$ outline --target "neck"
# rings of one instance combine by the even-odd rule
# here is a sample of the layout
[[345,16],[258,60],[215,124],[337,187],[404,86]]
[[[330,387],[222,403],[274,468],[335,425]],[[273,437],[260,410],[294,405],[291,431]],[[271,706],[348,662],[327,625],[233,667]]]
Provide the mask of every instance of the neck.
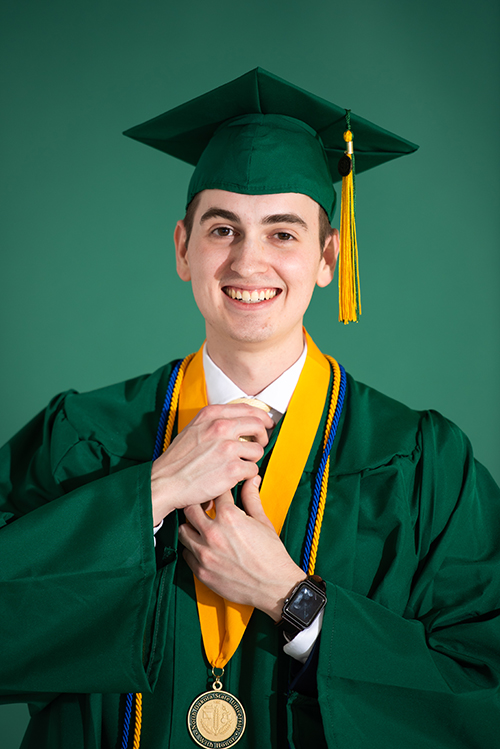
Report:
[[218,367],[242,390],[250,396],[255,395],[260,392],[274,381],[298,360],[302,353],[304,345],[302,329],[300,335],[282,345],[276,344],[271,345],[267,342],[260,342],[242,343],[236,340],[231,348],[226,342],[222,346],[207,330],[207,352]]

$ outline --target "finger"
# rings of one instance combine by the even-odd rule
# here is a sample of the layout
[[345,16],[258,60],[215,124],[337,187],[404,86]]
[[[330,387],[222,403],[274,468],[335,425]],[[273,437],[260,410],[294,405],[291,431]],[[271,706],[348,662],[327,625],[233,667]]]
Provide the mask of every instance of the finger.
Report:
[[235,506],[234,499],[231,491],[228,490],[215,499],[214,504],[216,513],[220,513],[222,511],[226,508],[234,508]]
[[[262,458],[264,453],[264,445],[260,444],[253,435],[251,435],[247,432],[243,435],[244,427],[235,429],[234,439],[230,440],[231,444],[231,449],[228,445],[228,450],[232,449],[237,455],[240,458],[247,461],[256,462]],[[250,436],[252,440],[242,440],[243,436]]]
[[[184,515],[189,524],[196,530],[198,534],[202,534],[204,531],[212,521],[212,520],[201,505],[190,505],[184,509]],[[179,533],[181,527],[179,527]]]
[[[240,417],[226,420],[229,422],[232,438],[237,439],[243,436],[247,437],[251,437],[253,442],[257,442],[264,448],[267,444],[269,439],[266,425],[258,418],[251,415],[240,416]],[[255,413],[261,413],[256,409],[252,409]]]
[[241,496],[242,504],[246,514],[263,524],[274,530],[272,523],[266,515],[262,506],[259,491],[261,480],[261,476],[256,476],[256,477],[246,480],[241,489]]
[[199,578],[200,563],[196,557],[189,549],[185,548],[182,553],[184,559],[193,573]]
[[[267,430],[272,429],[275,425],[274,421],[269,413],[270,409],[265,403],[256,400],[251,403],[246,404],[253,409],[252,415],[261,417],[264,415],[263,423]],[[245,398],[244,398],[231,401],[229,405],[250,400]]]
[[267,412],[257,407],[246,404],[239,404],[229,403],[227,404],[206,406],[195,418],[196,421],[214,420],[218,418],[224,418],[231,419],[248,417],[257,418],[263,423],[266,429],[272,429],[275,425],[273,419]]
[[216,506],[230,505],[234,505],[234,499],[231,491],[228,490],[224,492],[215,500]]
[[225,438],[236,439],[242,435],[250,435],[264,447],[268,441],[267,430],[273,428],[274,422],[268,414],[257,408],[244,404],[228,404],[224,406],[208,406],[193,420],[191,424],[207,428],[207,436],[211,439]]
[[228,488],[229,489],[233,488],[238,484],[246,480],[253,478],[258,474],[259,468],[255,462],[243,458],[237,460],[231,465],[226,466],[228,480],[228,486],[222,486],[218,492],[219,496]]
[[195,545],[200,540],[200,536],[199,532],[188,523],[184,523],[179,526],[179,539],[183,546],[193,552]]

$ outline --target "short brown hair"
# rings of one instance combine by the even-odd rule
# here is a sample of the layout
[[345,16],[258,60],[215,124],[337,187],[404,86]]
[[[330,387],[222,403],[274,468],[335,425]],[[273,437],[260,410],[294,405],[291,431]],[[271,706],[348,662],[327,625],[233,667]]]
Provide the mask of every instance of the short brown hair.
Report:
[[[322,206],[319,206],[319,236],[320,250],[323,252],[327,238],[330,236],[333,230],[330,224],[327,213]],[[194,217],[195,213],[200,200],[201,192],[195,195],[187,206],[186,213],[184,219],[184,224],[186,232],[186,247],[188,244],[193,227]]]
[[184,219],[184,224],[186,232],[186,247],[189,241],[193,226],[195,212],[200,201],[201,195],[201,191],[194,196],[190,202],[187,207],[186,212]]
[[319,206],[319,240],[321,253],[324,250],[326,241],[333,231],[327,214],[325,210],[322,206]]

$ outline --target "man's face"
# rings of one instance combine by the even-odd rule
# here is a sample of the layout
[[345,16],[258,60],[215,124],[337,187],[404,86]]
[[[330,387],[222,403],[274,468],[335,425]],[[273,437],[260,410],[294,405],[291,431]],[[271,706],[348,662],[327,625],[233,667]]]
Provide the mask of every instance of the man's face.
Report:
[[219,190],[206,190],[201,193],[188,246],[183,222],[178,222],[175,233],[177,271],[182,280],[191,281],[196,302],[206,322],[208,345],[233,347],[239,343],[249,347],[302,342],[302,320],[316,284],[326,286],[332,279],[338,248],[337,234],[328,242],[323,255],[319,244],[319,205],[307,196],[295,193],[268,195],[245,195]]

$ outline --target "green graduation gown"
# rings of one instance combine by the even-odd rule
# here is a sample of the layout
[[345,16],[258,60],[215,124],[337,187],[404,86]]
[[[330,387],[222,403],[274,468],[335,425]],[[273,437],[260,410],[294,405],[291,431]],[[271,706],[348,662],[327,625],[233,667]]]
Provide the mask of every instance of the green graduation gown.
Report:
[[[348,377],[346,399],[332,454],[328,494],[316,570],[327,582],[328,599],[317,656],[317,695],[289,689],[292,660],[282,652],[282,635],[267,616],[256,610],[238,650],[226,670],[223,687],[240,698],[247,712],[247,728],[238,749],[277,747],[348,749],[492,749],[499,746],[500,714],[500,497],[490,474],[474,461],[469,443],[459,429],[435,412],[416,412]],[[0,473],[0,701],[29,703],[32,717],[22,749],[114,749],[119,746],[124,703],[121,693],[143,692],[142,749],[192,749],[185,720],[190,703],[212,683],[201,643],[192,576],[177,549],[177,517],[168,516],[154,548],[150,492],[150,465],[158,419],[172,365],[150,375],[83,395],[70,391],[58,397],[2,449]],[[291,555],[299,564],[314,480],[321,453],[322,422],[281,535]],[[279,435],[276,428],[266,454]]]

